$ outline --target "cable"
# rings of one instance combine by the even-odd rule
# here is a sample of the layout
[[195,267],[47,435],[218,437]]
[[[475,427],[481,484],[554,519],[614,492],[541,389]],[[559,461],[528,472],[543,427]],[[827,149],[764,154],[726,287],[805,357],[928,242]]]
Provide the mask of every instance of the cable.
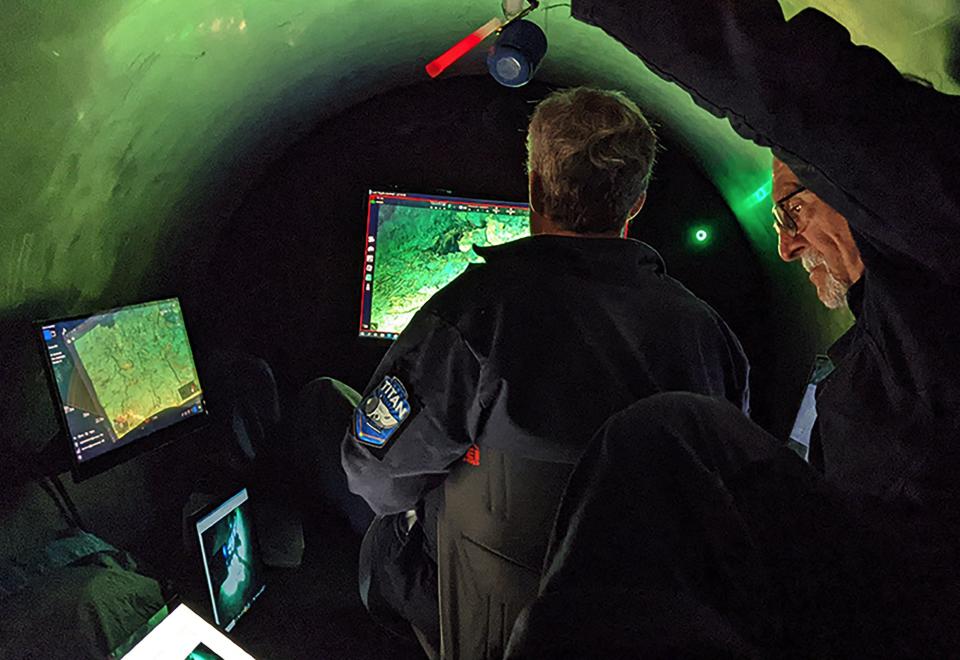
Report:
[[549,34],[549,22],[550,10],[557,8],[565,7],[572,8],[572,3],[556,3],[541,8],[544,13],[544,29],[547,34]]
[[52,435],[42,451],[35,456],[35,461],[31,461],[33,476],[44,491],[54,502],[62,518],[72,527],[76,527],[82,530],[87,530],[86,526],[77,508],[57,475],[50,476],[48,472],[58,470],[64,467],[58,460],[57,442],[60,430]]
[[66,504],[76,524],[76,526],[82,530],[86,530],[87,528],[80,515],[78,510],[75,505],[58,476],[54,475],[53,477],[48,477]]
[[54,489],[46,478],[41,478],[37,480],[40,486],[54,502],[61,516],[71,527],[76,526],[75,522],[64,506]]

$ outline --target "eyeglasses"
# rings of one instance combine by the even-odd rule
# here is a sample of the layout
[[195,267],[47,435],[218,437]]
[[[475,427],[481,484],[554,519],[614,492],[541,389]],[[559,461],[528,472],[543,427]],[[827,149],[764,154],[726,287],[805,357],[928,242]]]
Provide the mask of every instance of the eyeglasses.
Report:
[[794,200],[793,198],[800,193],[807,191],[807,187],[801,186],[791,193],[776,201],[772,210],[774,215],[776,224],[779,230],[791,237],[795,237],[800,231],[799,227],[800,213],[803,207],[803,201],[799,199]]

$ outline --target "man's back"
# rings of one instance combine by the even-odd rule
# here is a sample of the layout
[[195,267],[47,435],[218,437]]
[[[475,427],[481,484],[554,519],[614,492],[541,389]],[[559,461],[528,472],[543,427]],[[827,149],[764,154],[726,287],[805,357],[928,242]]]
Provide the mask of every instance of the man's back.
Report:
[[480,251],[488,263],[470,270],[431,301],[430,312],[444,317],[462,336],[480,364],[477,400],[481,412],[472,449],[424,505],[424,532],[437,557],[443,651],[447,657],[501,658],[516,616],[535,597],[552,524],[571,470],[591,437],[609,416],[638,400],[663,391],[694,391],[746,405],[747,363],[734,336],[712,310],[666,274],[659,255],[647,245],[633,240],[539,236]]
[[[641,398],[663,391],[687,391],[726,399],[746,410],[748,364],[737,339],[715,312],[665,273],[661,258],[651,247],[634,240],[537,236],[481,251],[488,263],[471,269],[433,297],[417,315],[371,379],[371,387],[388,381],[401,384],[411,412],[399,420],[398,430],[383,446],[373,446],[353,429],[344,442],[343,462],[353,491],[363,496],[377,513],[394,513],[414,508],[475,445],[505,450],[526,458],[573,464],[594,432],[611,415]],[[365,399],[375,401],[375,390]]]
[[736,338],[714,311],[665,273],[663,262],[654,249],[635,240],[537,236],[502,246],[478,250],[488,263],[471,269],[433,299],[429,308],[456,327],[481,363],[478,403],[487,412],[473,442],[547,460],[573,462],[596,429],[611,415],[639,399],[661,391],[691,391],[727,399],[747,409],[747,362]]

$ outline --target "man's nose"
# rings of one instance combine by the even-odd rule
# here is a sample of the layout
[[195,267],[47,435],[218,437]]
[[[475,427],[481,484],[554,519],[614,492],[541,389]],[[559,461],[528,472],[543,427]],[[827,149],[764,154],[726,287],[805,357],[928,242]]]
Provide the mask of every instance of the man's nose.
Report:
[[780,258],[786,262],[794,261],[800,258],[806,246],[806,242],[801,235],[791,236],[784,232],[780,232],[778,236],[778,249]]

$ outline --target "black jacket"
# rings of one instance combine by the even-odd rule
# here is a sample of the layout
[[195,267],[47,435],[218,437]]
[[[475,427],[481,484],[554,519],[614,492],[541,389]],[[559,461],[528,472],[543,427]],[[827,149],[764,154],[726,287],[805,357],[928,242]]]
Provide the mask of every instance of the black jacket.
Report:
[[[647,245],[633,240],[539,236],[477,251],[487,262],[472,268],[428,301],[383,360],[368,388],[343,445],[343,462],[350,486],[380,514],[417,508],[423,523],[423,562],[377,567],[387,584],[404,585],[398,609],[410,612],[409,603],[421,603],[418,619],[440,621],[442,653],[449,657],[500,658],[517,614],[536,596],[551,528],[568,476],[595,430],[611,415],[639,399],[662,391],[687,390],[728,399],[745,411],[748,403],[747,364],[739,343],[716,313],[666,274],[660,256]],[[436,561],[437,584],[425,584],[416,577],[430,567],[426,555]],[[426,603],[439,594],[439,616]],[[417,597],[426,589],[428,601]]]
[[933,503],[955,491],[960,460],[960,212],[960,100],[903,78],[891,63],[873,49],[852,44],[847,30],[823,13],[807,8],[787,22],[775,0],[684,0],[574,0],[573,16],[604,29],[634,52],[657,74],[680,85],[705,109],[728,120],[741,135],[771,149],[797,173],[802,182],[848,219],[867,272],[849,294],[855,326],[829,351],[838,368],[818,389],[820,466],[834,483],[860,491]]
[[371,410],[385,380],[401,384],[408,398],[409,414],[400,410],[389,423],[400,422],[383,448],[359,438],[356,424],[362,422],[364,403],[358,408],[342,446],[342,461],[352,491],[362,496],[380,515],[412,509],[460,463],[473,444],[508,451],[531,459],[574,464],[594,432],[611,415],[644,396],[663,391],[690,391],[725,398],[746,410],[748,406],[748,364],[737,339],[715,312],[665,273],[661,257],[650,246],[634,240],[537,236],[478,251],[487,262],[469,269],[425,304],[383,359],[363,396]]

